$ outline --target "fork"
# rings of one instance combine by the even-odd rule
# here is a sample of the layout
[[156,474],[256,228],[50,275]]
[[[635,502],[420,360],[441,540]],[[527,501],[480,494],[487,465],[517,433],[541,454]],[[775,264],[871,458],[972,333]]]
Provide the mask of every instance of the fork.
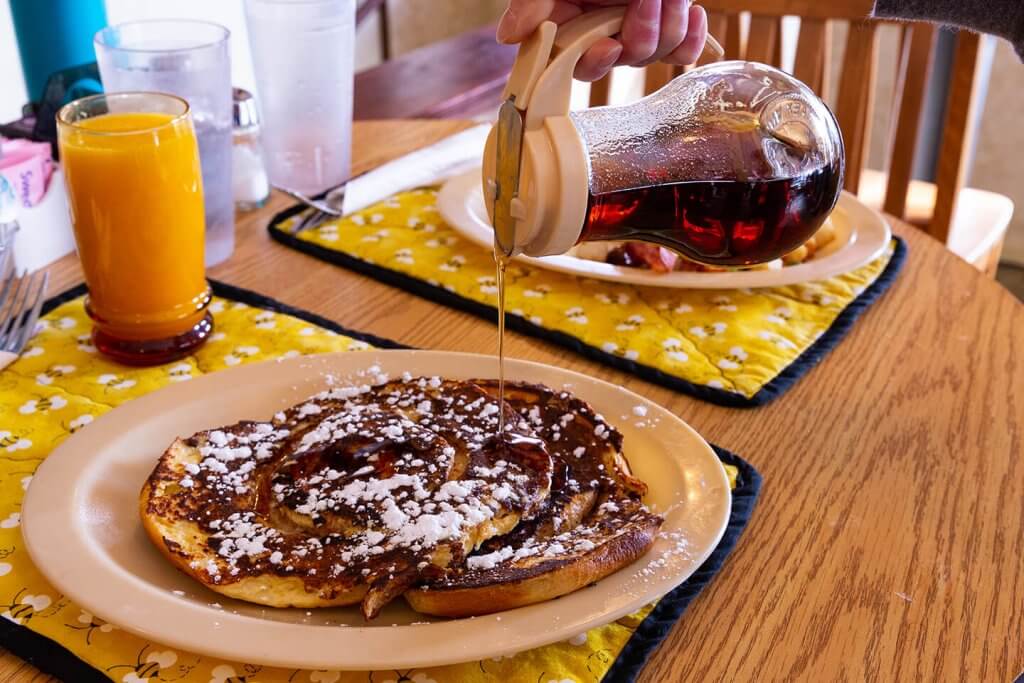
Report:
[[[45,271],[29,274],[25,270],[18,277],[13,268],[0,285],[0,369],[4,368],[16,359],[34,334],[49,281],[49,273]],[[12,250],[6,248],[0,255],[0,273],[5,273]]]
[[296,235],[308,229],[316,227],[332,217],[340,217],[344,216],[342,208],[347,184],[347,182],[328,191],[322,200],[312,198],[297,191],[282,187],[274,187],[300,202],[313,209],[291,228],[291,234]]

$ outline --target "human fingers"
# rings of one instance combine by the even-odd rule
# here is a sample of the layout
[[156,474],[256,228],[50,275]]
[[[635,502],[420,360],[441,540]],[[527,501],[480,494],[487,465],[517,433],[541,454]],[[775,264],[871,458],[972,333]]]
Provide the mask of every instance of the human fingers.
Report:
[[622,45],[622,53],[617,63],[628,65],[639,65],[649,60],[658,48],[660,32],[662,0],[631,0],[627,8],[620,37]]
[[679,46],[662,60],[666,62],[679,65],[687,65],[695,63],[703,51],[708,34],[708,24],[706,12],[702,6],[692,6],[688,14],[688,28],[686,37]]
[[636,66],[644,66],[651,63],[661,61],[681,45],[687,35],[690,0],[662,0],[660,26],[658,44],[653,54],[646,60]]
[[560,24],[582,13],[583,9],[576,0],[510,0],[507,8],[499,21],[496,37],[499,43],[511,44],[521,42],[534,32],[542,22],[549,19]]
[[594,81],[604,77],[620,59],[623,48],[621,43],[611,38],[602,38],[587,50],[576,65],[574,75],[577,79],[587,81]]

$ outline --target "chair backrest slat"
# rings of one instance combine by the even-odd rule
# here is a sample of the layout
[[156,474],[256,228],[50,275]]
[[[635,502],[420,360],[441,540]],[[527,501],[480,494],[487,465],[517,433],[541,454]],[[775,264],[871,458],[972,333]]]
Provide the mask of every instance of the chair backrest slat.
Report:
[[756,62],[771,64],[775,55],[775,49],[779,31],[779,17],[755,15],[750,18],[746,48],[745,59]]
[[780,16],[775,18],[777,26],[776,31],[776,41],[775,39],[771,65],[781,68],[783,67],[783,57],[782,53],[783,41],[783,34],[782,29],[783,21],[783,17]]
[[765,65],[771,62],[772,58],[775,54],[775,40],[778,36],[778,16],[762,16],[756,13],[751,19],[750,27],[746,33],[746,51],[745,58],[751,61],[759,61]]
[[932,24],[921,23],[904,26],[901,44],[899,70],[895,84],[896,108],[893,112],[896,120],[890,142],[892,153],[884,205],[885,211],[897,216],[904,216],[906,212],[907,196],[913,171],[913,165],[919,133],[924,102],[925,88],[930,75],[935,43],[935,28]]
[[589,98],[589,104],[591,107],[607,105],[609,103],[610,85],[612,74],[610,73],[596,82],[591,83]]
[[877,65],[877,23],[861,21],[850,25],[836,109],[836,116],[843,134],[846,154],[846,174],[844,187],[855,194],[859,188],[860,173],[866,159],[870,134]]
[[[725,40],[727,34],[728,18],[724,13],[712,11],[708,11],[708,32],[720,40]],[[699,66],[716,61],[716,56],[706,49],[702,54],[697,63]]]
[[723,45],[725,52],[725,58],[729,60],[743,59],[746,52],[746,46],[742,35],[740,17],[739,13],[734,13],[727,16],[725,37],[725,41]]
[[928,226],[928,232],[941,241],[947,243],[958,196],[966,180],[969,155],[964,152],[972,147],[973,122],[976,118],[981,101],[978,90],[974,85],[978,81],[983,64],[980,55],[981,41],[992,39],[967,31],[961,31],[958,37],[953,63],[943,128],[944,132],[936,167],[936,180],[937,194],[933,217]]
[[794,65],[794,75],[800,80],[806,83],[824,99],[828,99],[830,92],[830,82],[825,76],[831,60],[831,27],[828,20],[817,18],[801,19]]
[[707,9],[722,12],[730,16],[754,10],[761,15],[782,16],[796,16],[808,18],[860,20],[870,15],[875,0],[709,0],[700,2]]
[[644,94],[650,94],[658,90],[669,82],[682,72],[682,69],[669,64],[659,63],[655,63],[646,67],[644,74]]

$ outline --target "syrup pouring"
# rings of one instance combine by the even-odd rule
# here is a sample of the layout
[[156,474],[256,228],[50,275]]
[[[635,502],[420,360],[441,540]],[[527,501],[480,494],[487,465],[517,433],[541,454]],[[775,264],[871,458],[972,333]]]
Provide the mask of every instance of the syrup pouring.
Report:
[[[746,266],[772,261],[799,247],[820,228],[840,196],[844,166],[844,150],[838,124],[826,105],[804,84],[771,66],[741,61],[720,62],[693,69],[647,97],[624,107],[601,107],[569,113],[572,73],[582,54],[598,40],[620,32],[625,8],[618,7],[589,12],[560,26],[546,21],[520,46],[483,159],[483,188],[494,231],[494,253],[497,271],[499,328],[499,400],[504,400],[505,271],[509,260],[519,253],[534,256],[562,254],[582,241],[642,241],[667,247],[696,262],[718,266]],[[722,54],[716,40],[708,44]]]

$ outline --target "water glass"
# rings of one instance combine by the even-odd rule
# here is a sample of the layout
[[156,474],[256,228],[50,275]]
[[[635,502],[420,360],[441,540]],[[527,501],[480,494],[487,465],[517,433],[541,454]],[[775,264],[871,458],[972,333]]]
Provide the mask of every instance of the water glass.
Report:
[[93,340],[98,350],[124,363],[139,365],[159,364],[184,356],[208,338],[212,330],[212,318],[206,310],[211,296],[204,269],[204,216],[203,189],[198,149],[187,102],[175,96],[156,93],[122,93],[86,97],[64,106],[57,116],[58,139],[76,244],[88,288],[86,310],[94,323]]
[[356,0],[245,0],[246,17],[261,112],[265,160],[271,184],[313,195],[342,183],[350,176],[354,42]]
[[106,92],[154,91],[174,94],[187,100],[190,105],[200,152],[205,200],[206,234],[206,264],[210,266],[225,260],[234,249],[234,208],[232,178],[232,92],[228,29],[214,23],[185,20],[157,20],[125,23],[98,31],[94,40],[101,77]]

